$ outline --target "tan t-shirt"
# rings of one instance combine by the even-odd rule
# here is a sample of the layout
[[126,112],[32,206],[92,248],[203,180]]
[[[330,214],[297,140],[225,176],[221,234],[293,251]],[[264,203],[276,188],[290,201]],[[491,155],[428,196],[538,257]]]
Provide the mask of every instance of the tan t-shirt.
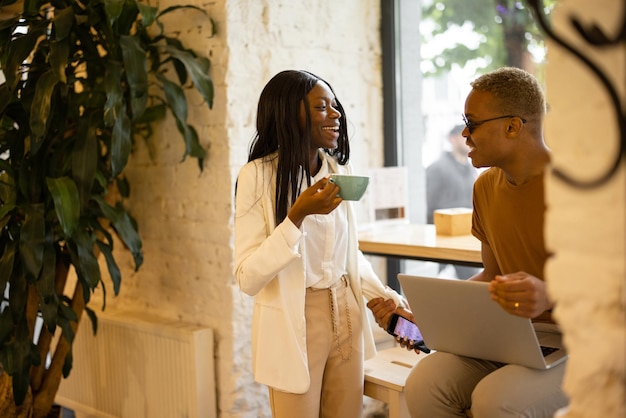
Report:
[[474,210],[472,224],[472,234],[490,246],[502,274],[524,271],[544,280],[544,266],[548,256],[544,241],[544,216],[546,207],[544,196],[544,176],[540,175],[519,186],[509,183],[501,169],[492,167],[480,175],[474,184],[473,199]]

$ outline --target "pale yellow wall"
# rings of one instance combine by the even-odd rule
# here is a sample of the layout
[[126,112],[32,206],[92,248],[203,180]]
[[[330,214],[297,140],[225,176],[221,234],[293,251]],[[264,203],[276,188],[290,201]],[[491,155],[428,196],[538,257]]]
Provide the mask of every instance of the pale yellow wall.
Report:
[[[570,356],[567,366],[564,387],[571,400],[569,408],[563,412],[567,418],[591,417],[616,418],[626,416],[626,190],[626,169],[622,154],[619,169],[606,184],[587,189],[572,187],[552,175],[548,183],[547,244],[556,253],[548,265],[546,274],[550,292],[558,302],[556,315],[565,332],[565,340]],[[569,19],[575,15],[585,26],[598,25],[607,36],[615,37],[626,22],[622,21],[626,4],[611,0],[564,0],[559,3],[554,15],[554,26],[557,33],[587,56],[608,77],[621,103],[621,123],[615,112],[605,88],[583,63],[555,43],[550,43],[548,51],[547,84],[549,112],[546,124],[546,139],[553,152],[553,167],[581,180],[596,178],[609,169],[619,154],[619,122],[626,128],[626,39],[618,46],[595,48],[588,45],[573,29]]]

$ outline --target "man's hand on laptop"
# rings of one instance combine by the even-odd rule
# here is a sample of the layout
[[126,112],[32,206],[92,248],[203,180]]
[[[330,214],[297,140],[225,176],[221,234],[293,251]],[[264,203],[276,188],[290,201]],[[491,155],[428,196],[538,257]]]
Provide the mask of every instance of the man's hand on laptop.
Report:
[[512,274],[502,275],[496,275],[494,280],[490,282],[489,289],[491,295],[491,299],[499,303],[502,308],[512,314],[528,318],[536,318],[546,311],[552,308],[553,304],[548,297],[546,286],[544,281],[525,272],[517,272]]

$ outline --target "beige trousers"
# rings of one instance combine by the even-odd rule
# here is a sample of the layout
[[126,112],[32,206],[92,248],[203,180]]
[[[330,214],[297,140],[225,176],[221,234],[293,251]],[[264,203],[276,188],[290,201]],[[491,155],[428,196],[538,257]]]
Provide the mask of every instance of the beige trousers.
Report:
[[311,382],[309,390],[303,394],[288,393],[269,388],[270,402],[273,418],[361,418],[363,404],[363,344],[361,314],[358,305],[346,279],[342,279],[334,289],[307,289],[305,305],[308,364]]
[[510,365],[440,352],[436,352],[422,359],[412,370],[407,380],[405,388],[408,409],[412,418],[439,418],[466,417],[466,411],[471,409],[471,413],[474,418],[551,418],[558,409],[567,405],[568,400],[563,391],[561,385],[565,369],[565,362],[548,370],[538,370],[516,365]]

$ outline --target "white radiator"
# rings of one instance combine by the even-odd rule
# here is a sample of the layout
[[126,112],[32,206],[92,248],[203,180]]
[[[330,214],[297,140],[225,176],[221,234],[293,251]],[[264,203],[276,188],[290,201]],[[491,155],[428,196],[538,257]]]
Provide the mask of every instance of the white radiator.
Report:
[[123,312],[113,313],[98,312],[98,332],[94,337],[89,318],[84,314],[73,345],[73,368],[68,378],[62,381],[55,400],[59,404],[74,411],[77,418],[216,418],[216,398],[213,350],[213,333],[210,329],[135,313]]

